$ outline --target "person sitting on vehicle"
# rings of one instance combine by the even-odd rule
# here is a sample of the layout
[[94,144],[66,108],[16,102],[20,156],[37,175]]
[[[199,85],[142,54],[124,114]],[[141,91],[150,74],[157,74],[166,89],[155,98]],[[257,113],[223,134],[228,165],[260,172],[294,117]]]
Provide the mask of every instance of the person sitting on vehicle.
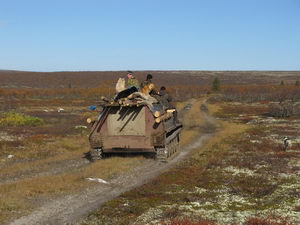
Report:
[[133,74],[133,73],[132,71],[128,71],[127,78],[128,78],[127,83],[127,88],[136,87],[138,90],[139,88],[139,82]]
[[[133,72],[132,71],[128,71],[127,78],[128,76],[127,84],[127,88],[121,91],[117,91],[117,95],[114,97],[114,101],[116,101],[122,98],[125,98],[131,94],[135,92],[138,92],[139,88],[139,83],[137,79],[133,76]],[[120,85],[118,83],[121,83],[122,79],[121,77],[118,82],[116,86],[116,91],[118,86],[118,89]]]
[[162,86],[160,89],[159,93],[159,97],[160,101],[164,108],[169,109],[175,109],[174,113],[173,111],[174,119],[176,120],[173,120],[177,123],[179,122],[178,119],[177,111],[175,107],[171,102],[172,101],[172,97],[170,95],[167,91],[165,86]]
[[165,86],[162,86],[160,89],[159,93],[157,94],[159,94],[161,103],[168,109],[171,109],[176,108],[171,104],[172,98],[167,91]]

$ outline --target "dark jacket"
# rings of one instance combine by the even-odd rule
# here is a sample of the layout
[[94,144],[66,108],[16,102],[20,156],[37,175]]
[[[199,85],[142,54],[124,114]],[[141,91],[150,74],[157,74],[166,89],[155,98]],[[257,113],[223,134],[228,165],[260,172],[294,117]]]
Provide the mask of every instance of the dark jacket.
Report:
[[159,93],[160,99],[161,104],[167,108],[173,108],[175,107],[171,104],[172,98],[167,91],[163,90],[162,89]]

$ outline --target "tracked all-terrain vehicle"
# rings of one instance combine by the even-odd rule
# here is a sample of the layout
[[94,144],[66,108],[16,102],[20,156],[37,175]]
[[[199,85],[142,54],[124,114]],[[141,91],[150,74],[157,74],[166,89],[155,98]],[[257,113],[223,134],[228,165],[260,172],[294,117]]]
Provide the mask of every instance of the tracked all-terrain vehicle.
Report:
[[166,110],[159,102],[154,105],[155,111],[146,104],[139,102],[133,101],[120,102],[111,102],[107,101],[102,103],[103,110],[95,121],[89,121],[92,125],[91,132],[89,136],[90,147],[91,147],[90,153],[92,160],[100,159],[104,157],[105,155],[115,153],[153,153],[156,159],[162,161],[166,161],[179,150],[179,136],[182,126],[177,120],[174,115],[175,109],[171,110]]

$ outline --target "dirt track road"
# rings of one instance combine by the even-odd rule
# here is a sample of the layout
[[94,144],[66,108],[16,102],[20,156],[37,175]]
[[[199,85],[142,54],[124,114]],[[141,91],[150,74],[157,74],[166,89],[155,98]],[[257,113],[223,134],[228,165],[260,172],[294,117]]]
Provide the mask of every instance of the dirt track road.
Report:
[[[123,193],[146,183],[163,172],[172,167],[185,158],[189,152],[190,152],[194,149],[201,147],[205,141],[213,135],[212,133],[205,133],[200,135],[191,143],[181,149],[180,153],[169,162],[167,163],[163,163],[152,160],[146,160],[145,164],[136,168],[122,176],[118,177],[107,184],[99,184],[91,188],[89,188],[79,193],[65,196],[62,198],[51,201],[36,210],[29,215],[22,217],[9,224],[11,225],[22,225],[37,224],[42,225],[49,224],[54,225],[75,223],[86,216],[90,212],[100,207],[103,203],[116,197]],[[214,124],[214,120],[205,110],[201,110],[205,123]]]

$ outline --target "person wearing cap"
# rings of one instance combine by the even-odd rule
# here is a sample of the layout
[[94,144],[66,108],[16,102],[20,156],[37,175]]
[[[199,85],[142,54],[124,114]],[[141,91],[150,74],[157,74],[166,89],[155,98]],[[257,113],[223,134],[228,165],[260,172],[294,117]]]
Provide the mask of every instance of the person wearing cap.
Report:
[[128,78],[127,83],[127,88],[136,87],[138,90],[139,88],[139,81],[136,79],[131,71],[128,71],[127,78]]
[[128,78],[127,83],[126,89],[123,90],[118,93],[117,94],[114,98],[115,101],[119,100],[119,99],[128,97],[131,94],[135,92],[138,92],[139,88],[139,83],[137,79],[133,76],[133,72],[132,71],[128,71],[127,78]]

